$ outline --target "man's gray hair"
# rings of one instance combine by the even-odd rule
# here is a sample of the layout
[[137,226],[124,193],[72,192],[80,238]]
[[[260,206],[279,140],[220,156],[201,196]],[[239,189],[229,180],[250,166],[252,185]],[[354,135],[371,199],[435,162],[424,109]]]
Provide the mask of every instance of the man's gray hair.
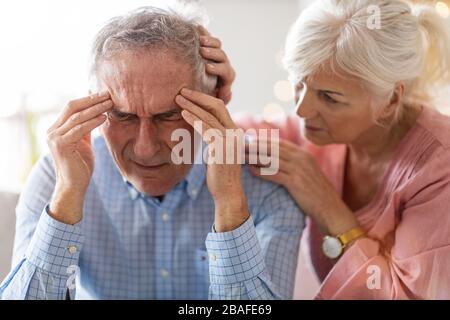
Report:
[[92,55],[91,76],[95,77],[99,64],[106,59],[110,58],[120,51],[125,50],[156,49],[165,50],[169,50],[175,54],[177,58],[190,65],[197,86],[204,92],[209,94],[213,93],[217,83],[217,76],[208,75],[205,71],[205,66],[208,61],[201,57],[199,50],[200,46],[200,23],[195,20],[200,17],[186,16],[172,9],[164,9],[148,6],[136,9],[124,15],[112,18],[97,34],[94,40],[92,51]]

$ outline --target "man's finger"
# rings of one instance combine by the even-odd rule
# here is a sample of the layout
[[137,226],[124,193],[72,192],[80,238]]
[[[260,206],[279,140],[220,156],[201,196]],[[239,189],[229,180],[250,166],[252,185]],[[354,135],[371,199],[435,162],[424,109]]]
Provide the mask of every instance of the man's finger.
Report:
[[206,66],[206,71],[210,74],[219,76],[219,77],[223,79],[221,80],[226,83],[230,83],[234,81],[235,75],[234,71],[230,66],[228,62],[223,62],[225,63],[207,63]]
[[93,130],[99,126],[106,120],[106,116],[102,114],[101,115],[82,123],[77,125],[69,130],[66,134],[62,136],[63,141],[66,143],[76,143],[80,141],[86,136]]
[[[198,117],[194,114],[186,110],[183,110],[181,114],[185,121],[189,123],[201,136],[203,141],[207,143],[207,144],[211,143],[211,137],[206,136],[204,133],[208,131],[211,132],[211,130],[215,130],[217,135],[222,137],[223,136],[223,132],[219,129],[211,127],[209,124],[203,121]],[[199,121],[203,122],[201,127],[200,127],[194,125],[194,122],[198,122]],[[201,128],[201,131],[199,131],[200,129]]]
[[201,47],[200,49],[202,56],[206,59],[207,59],[220,63],[229,61],[228,60],[228,58],[223,50],[216,48]]
[[198,91],[190,90],[184,87],[180,92],[183,97],[189,101],[193,102],[193,104],[205,110],[209,113],[213,115],[221,124],[227,128],[234,128],[236,127],[224,105],[222,100],[213,97],[207,94]]
[[211,127],[219,129],[222,131],[224,129],[219,119],[215,116],[191,101],[180,95],[175,98],[176,103],[182,108],[188,111],[197,117]]
[[183,110],[181,113],[182,117],[201,135],[205,132],[204,131],[211,129],[211,127],[206,123],[202,121],[202,128],[203,132],[198,132],[199,127],[195,126],[194,127],[194,122],[197,121],[201,121],[201,119],[194,114],[187,110]]
[[200,39],[200,43],[202,46],[214,48],[221,48],[221,41],[217,38],[216,38],[209,36],[201,36]]
[[232,93],[231,86],[227,85],[229,86],[225,86],[219,87],[218,92],[218,98],[222,100],[226,104],[228,104],[231,99],[232,95]]
[[79,112],[72,114],[65,123],[61,125],[58,129],[56,129],[57,134],[62,135],[66,134],[70,130],[77,125],[81,124],[94,118],[102,114],[112,108],[113,104],[112,100],[108,99],[89,108]]
[[201,36],[211,36],[210,32],[204,27],[202,26],[198,26],[199,31]]
[[104,92],[97,93],[78,99],[70,101],[67,106],[62,112],[60,116],[56,122],[50,127],[49,132],[59,127],[65,123],[72,114],[79,112],[85,109],[102,102],[110,99],[110,95],[108,91],[102,91]]

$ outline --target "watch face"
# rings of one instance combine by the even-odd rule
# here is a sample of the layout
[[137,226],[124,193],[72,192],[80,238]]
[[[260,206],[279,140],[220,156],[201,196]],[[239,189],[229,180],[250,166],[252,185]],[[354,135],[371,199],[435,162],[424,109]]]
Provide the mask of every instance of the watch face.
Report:
[[338,239],[333,237],[327,236],[325,236],[323,241],[322,248],[325,255],[329,258],[333,259],[339,257],[342,252],[342,245]]

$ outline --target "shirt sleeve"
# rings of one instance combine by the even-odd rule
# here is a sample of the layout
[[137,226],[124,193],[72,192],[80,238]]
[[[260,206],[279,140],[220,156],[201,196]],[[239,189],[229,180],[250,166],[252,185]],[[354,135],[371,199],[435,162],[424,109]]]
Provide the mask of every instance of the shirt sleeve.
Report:
[[82,238],[80,227],[66,225],[55,220],[47,214],[46,206],[50,201],[54,189],[55,177],[51,157],[47,155],[41,159],[32,170],[22,191],[16,210],[16,228],[13,254],[12,269],[0,286],[0,299],[63,299],[66,293],[66,285],[70,277],[78,269],[74,268],[66,269],[70,266],[76,266],[81,248]]
[[79,256],[82,246],[82,235],[79,225],[66,225],[55,220],[49,216],[46,208],[39,221],[34,234],[24,256],[13,270],[6,278],[0,287],[0,299],[48,299],[53,300],[65,298],[66,291],[71,288],[72,282],[76,275]]
[[255,220],[252,216],[238,228],[229,232],[219,233],[209,233],[206,240],[206,247],[208,251],[209,259],[210,288],[209,299],[224,299],[228,300],[247,299],[291,299],[293,295],[293,289],[298,253],[299,243],[304,224],[304,219],[300,210],[282,187],[277,187],[274,192],[267,197],[259,208]]

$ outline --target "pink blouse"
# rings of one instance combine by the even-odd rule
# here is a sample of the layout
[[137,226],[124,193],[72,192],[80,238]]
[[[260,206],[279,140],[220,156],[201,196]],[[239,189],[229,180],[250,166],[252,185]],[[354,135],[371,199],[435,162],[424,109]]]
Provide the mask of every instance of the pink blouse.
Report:
[[[321,249],[322,236],[314,222],[310,218],[306,229],[310,261],[322,283],[316,299],[450,299],[450,118],[443,115],[432,109],[424,108],[415,125],[402,140],[383,178],[382,185],[370,203],[355,212],[358,221],[367,232],[367,236],[358,240],[334,263],[324,256]],[[281,119],[273,123],[258,122],[247,116],[240,116],[235,120],[242,128],[280,128],[280,137],[298,144],[313,154],[324,172],[339,193],[343,191],[344,172],[347,147],[342,145],[315,146],[302,139],[299,118],[294,116]],[[302,286],[301,277],[296,285]]]

